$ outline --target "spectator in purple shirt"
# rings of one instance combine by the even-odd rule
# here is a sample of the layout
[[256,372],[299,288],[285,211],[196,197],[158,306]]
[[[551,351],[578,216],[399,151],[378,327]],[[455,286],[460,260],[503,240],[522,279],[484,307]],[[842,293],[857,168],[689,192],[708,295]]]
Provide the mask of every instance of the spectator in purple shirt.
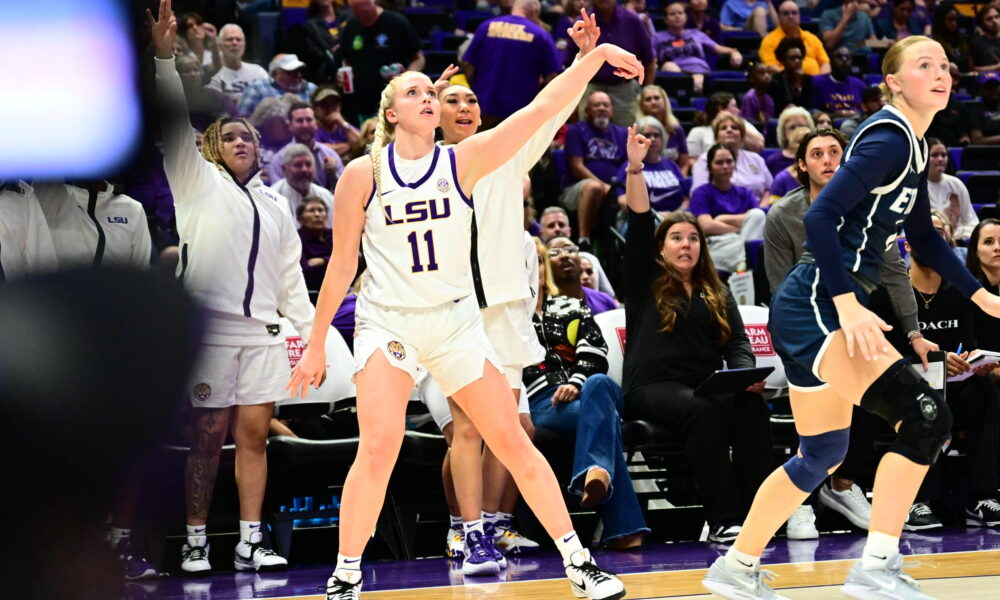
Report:
[[647,116],[656,118],[663,127],[665,134],[662,144],[662,152],[663,156],[675,162],[686,175],[690,169],[690,161],[686,138],[686,132],[672,112],[670,102],[666,92],[663,88],[657,85],[646,85],[636,100],[636,107],[635,112],[637,120]]
[[[298,231],[302,247],[301,265],[307,288],[311,291],[319,291],[333,250],[332,237],[332,229],[327,226],[329,219],[326,203],[321,198],[309,196],[305,198],[295,211],[300,227]],[[343,337],[349,348],[353,349],[353,337],[355,325],[355,313],[356,295],[348,293],[335,315],[332,324]]]
[[691,0],[689,6],[689,18],[687,22],[686,27],[690,29],[696,29],[704,33],[719,44],[722,40],[722,28],[720,22],[708,14],[708,0]]
[[313,95],[312,104],[315,116],[319,126],[317,132],[317,141],[330,146],[345,162],[350,160],[351,152],[360,139],[360,130],[345,119],[341,112],[342,104],[342,98],[337,90],[332,87],[322,87]]
[[[615,0],[592,0],[593,12],[601,33],[601,43],[615,44],[632,53],[642,62],[645,68],[644,81],[652,82],[655,78],[657,64],[650,39],[640,19],[633,13],[618,5]],[[639,79],[622,80],[614,74],[614,68],[607,63],[598,72],[588,85],[584,98],[593,92],[600,91],[607,93],[614,105],[613,122],[625,128],[634,124],[634,100],[640,89]],[[570,43],[568,47],[573,55],[577,52],[576,44]],[[585,103],[581,101],[581,119]],[[624,140],[622,145],[624,161]]]
[[704,33],[696,29],[686,29],[687,16],[684,3],[677,1],[670,1],[665,8],[666,24],[667,29],[656,34],[653,39],[653,49],[661,70],[671,72],[684,72],[692,74],[696,93],[700,93],[703,88],[704,75],[712,69],[706,60],[707,53],[728,57],[730,67],[739,68],[742,63],[742,56],[736,49],[720,45]]
[[800,107],[792,106],[782,111],[779,117],[776,135],[781,151],[771,154],[765,162],[772,175],[776,175],[781,171],[791,165],[795,164],[797,145],[792,134],[798,128],[812,129],[814,125],[812,118],[808,111]]
[[462,58],[464,70],[481,105],[483,127],[488,128],[530,103],[539,90],[560,71],[561,66],[554,42],[548,33],[534,22],[540,13],[539,0],[516,0],[509,15],[487,20],[479,25],[472,40]]
[[[306,102],[296,101],[290,106],[288,116],[289,128],[294,138],[292,143],[303,144],[312,150],[315,161],[314,182],[329,190],[333,189],[344,168],[340,156],[333,150],[317,141],[318,126],[312,106]],[[283,154],[288,145],[279,150],[267,167],[268,181],[273,184],[282,178]]]
[[757,198],[750,189],[732,183],[736,162],[730,149],[721,144],[715,144],[706,154],[709,167],[709,183],[694,189],[689,209],[708,238],[709,252],[717,268],[730,272],[741,271],[745,264],[745,242],[754,239],[762,239],[766,215],[757,205]]
[[613,297],[603,292],[583,286],[580,250],[568,237],[557,237],[550,240],[546,245],[548,247],[553,279],[559,290],[560,294],[583,300],[595,315],[618,308],[618,303]]
[[824,75],[813,76],[814,99],[813,106],[830,114],[834,117],[845,117],[858,115],[861,111],[861,100],[865,85],[861,80],[850,75],[853,62],[850,50],[843,46],[831,52],[831,73]]
[[570,211],[578,210],[579,243],[586,250],[590,250],[590,235],[601,205],[607,196],[610,186],[620,167],[626,160],[627,129],[611,122],[615,110],[608,94],[597,90],[587,98],[586,119],[570,126],[566,137],[565,152],[569,173],[575,182],[565,189],[560,198],[560,203]]
[[751,89],[744,94],[741,103],[741,114],[744,119],[766,124],[768,120],[774,117],[775,111],[774,100],[766,93],[772,79],[771,71],[765,63],[760,62],[753,65],[747,77]]
[[[687,208],[691,180],[684,177],[679,168],[673,161],[663,156],[662,151],[663,140],[666,134],[662,124],[655,117],[641,117],[637,124],[638,132],[649,140],[649,146],[643,164],[642,176],[647,187],[650,204],[655,211],[666,212]],[[616,184],[619,206],[624,210],[627,206],[625,190],[627,164],[623,164],[618,172]]]
[[[796,161],[776,174],[770,190],[770,202],[772,206],[788,193],[802,185],[799,180],[800,172]],[[790,135],[791,141],[791,147],[798,149],[800,145],[801,141],[810,130],[808,127],[798,127],[792,131]],[[821,128],[817,125],[817,129]]]

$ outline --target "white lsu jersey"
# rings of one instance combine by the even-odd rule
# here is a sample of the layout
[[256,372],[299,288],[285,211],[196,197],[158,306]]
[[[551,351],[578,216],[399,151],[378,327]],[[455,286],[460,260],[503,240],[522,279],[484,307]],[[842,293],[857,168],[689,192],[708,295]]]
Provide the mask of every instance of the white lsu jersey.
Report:
[[473,211],[472,200],[459,188],[453,149],[437,146],[426,156],[413,161],[403,160],[396,155],[393,143],[381,151],[381,204],[374,189],[366,204],[366,220],[362,237],[362,247],[367,265],[360,292],[370,301],[386,307],[415,308],[433,307],[474,294],[470,260]]

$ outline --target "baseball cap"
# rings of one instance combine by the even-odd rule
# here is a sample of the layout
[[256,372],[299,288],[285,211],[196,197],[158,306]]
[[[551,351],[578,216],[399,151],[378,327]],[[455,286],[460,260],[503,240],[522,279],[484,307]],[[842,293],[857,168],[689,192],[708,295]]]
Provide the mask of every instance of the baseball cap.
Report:
[[340,93],[335,89],[331,87],[325,87],[318,90],[312,98],[312,104],[318,104],[327,99],[334,99],[338,101],[342,100]]
[[303,68],[307,65],[299,59],[296,54],[279,54],[272,60],[269,66],[269,73],[273,73],[278,69],[286,71],[295,71]]

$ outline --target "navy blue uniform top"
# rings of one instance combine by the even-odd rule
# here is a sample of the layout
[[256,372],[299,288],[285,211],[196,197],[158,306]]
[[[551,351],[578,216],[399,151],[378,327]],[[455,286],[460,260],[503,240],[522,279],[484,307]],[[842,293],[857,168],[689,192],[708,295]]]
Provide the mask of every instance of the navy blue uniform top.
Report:
[[805,216],[806,238],[805,246],[814,256],[827,290],[831,297],[854,291],[848,271],[877,285],[885,251],[895,241],[900,224],[905,228],[908,242],[928,264],[968,298],[982,286],[956,257],[931,224],[926,171],[928,152],[925,140],[918,140],[905,116],[892,106],[887,106],[861,123],[844,154],[841,167],[821,192]]

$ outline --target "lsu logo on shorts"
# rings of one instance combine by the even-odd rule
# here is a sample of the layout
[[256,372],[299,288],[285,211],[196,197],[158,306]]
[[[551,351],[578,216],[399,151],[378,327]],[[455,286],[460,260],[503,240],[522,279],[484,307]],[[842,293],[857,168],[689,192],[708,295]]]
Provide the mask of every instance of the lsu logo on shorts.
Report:
[[404,346],[400,342],[396,341],[392,341],[387,344],[387,349],[390,354],[396,359],[400,361],[404,360],[406,358],[406,354]]
[[212,390],[210,386],[206,383],[198,383],[194,388],[193,392],[195,397],[198,401],[205,402],[210,398],[212,394]]

